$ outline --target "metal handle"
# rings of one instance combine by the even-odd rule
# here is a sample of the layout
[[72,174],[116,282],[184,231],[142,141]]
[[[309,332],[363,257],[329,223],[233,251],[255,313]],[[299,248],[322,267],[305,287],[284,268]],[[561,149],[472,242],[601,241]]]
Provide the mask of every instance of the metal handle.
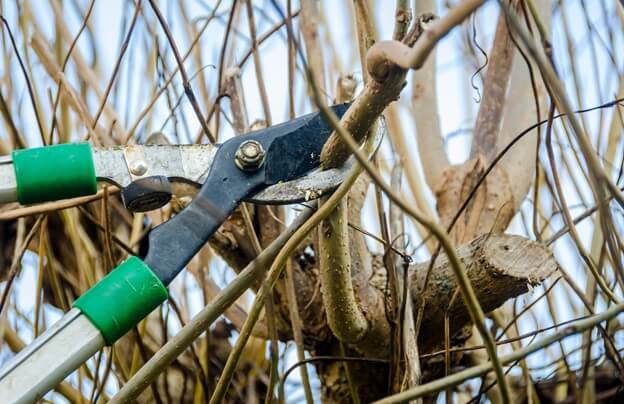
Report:
[[61,382],[64,378],[81,365],[106,344],[100,332],[78,309],[72,309],[58,322],[17,355],[0,370],[0,396],[5,403],[30,403],[34,402]]
[[13,165],[11,156],[10,155],[6,156],[0,156],[0,203],[6,203],[13,202],[17,201],[17,190],[16,179]]

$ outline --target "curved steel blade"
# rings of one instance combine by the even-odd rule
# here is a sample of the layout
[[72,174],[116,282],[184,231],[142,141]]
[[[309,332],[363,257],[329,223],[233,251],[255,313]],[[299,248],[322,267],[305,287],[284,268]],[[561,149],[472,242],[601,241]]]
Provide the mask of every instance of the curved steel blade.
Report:
[[[258,204],[277,205],[298,203],[316,199],[333,191],[343,182],[347,174],[356,161],[355,157],[351,156],[344,165],[338,168],[322,171],[318,170],[314,171],[303,177],[290,181],[277,183],[245,199],[246,201]],[[375,137],[371,155],[378,149],[387,129],[385,125],[382,121],[378,126]]]

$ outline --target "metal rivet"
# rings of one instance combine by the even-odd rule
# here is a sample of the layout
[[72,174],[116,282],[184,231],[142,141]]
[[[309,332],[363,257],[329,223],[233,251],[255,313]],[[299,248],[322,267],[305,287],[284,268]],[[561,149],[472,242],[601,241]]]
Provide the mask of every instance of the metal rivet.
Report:
[[263,164],[265,156],[265,152],[261,144],[254,140],[248,140],[241,143],[235,155],[235,163],[239,169],[246,171],[253,171],[259,168]]
[[143,160],[132,160],[129,166],[131,173],[137,176],[141,176],[145,174],[147,172],[148,168],[147,163]]

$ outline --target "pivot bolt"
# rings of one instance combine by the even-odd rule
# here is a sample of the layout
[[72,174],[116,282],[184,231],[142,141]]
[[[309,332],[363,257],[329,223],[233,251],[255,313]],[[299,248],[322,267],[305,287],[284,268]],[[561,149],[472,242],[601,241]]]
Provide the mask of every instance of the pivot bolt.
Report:
[[261,167],[265,158],[265,152],[261,144],[254,140],[248,140],[241,143],[235,155],[235,163],[240,170],[247,171],[254,171]]
[[144,160],[140,159],[139,159],[131,161],[129,166],[130,170],[131,173],[136,176],[142,176],[147,172],[148,168],[147,164]]

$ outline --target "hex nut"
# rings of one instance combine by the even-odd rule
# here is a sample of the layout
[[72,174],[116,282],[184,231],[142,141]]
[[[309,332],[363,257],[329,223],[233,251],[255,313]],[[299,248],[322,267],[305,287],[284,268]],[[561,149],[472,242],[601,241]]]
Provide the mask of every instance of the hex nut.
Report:
[[246,140],[239,145],[235,155],[235,163],[240,170],[247,171],[254,171],[261,167],[264,161],[266,154],[262,145],[258,142],[254,140]]

